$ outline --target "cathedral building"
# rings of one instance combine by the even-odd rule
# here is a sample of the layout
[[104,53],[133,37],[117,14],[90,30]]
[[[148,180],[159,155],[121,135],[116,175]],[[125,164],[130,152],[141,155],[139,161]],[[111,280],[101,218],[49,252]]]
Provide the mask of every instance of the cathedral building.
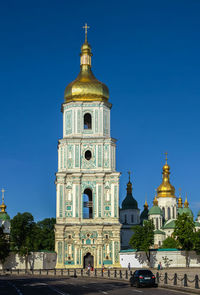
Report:
[[90,265],[96,268],[104,266],[119,267],[120,235],[120,231],[121,225],[119,221],[119,181],[120,173],[116,171],[116,140],[111,137],[110,132],[110,113],[112,105],[109,101],[109,91],[106,85],[96,79],[92,71],[91,61],[92,57],[91,47],[87,40],[87,31],[88,27],[86,24],[85,29],[85,41],[81,48],[80,61],[80,72],[75,80],[66,87],[64,95],[64,103],[62,104],[63,122],[63,138],[59,140],[58,147],[58,171],[56,174],[56,183],[57,201],[55,233],[55,247],[57,254],[57,268],[81,268]]
[[136,200],[134,198],[132,194],[132,184],[130,180],[130,172],[129,174],[129,181],[127,184],[127,193],[125,198],[122,203],[122,206],[120,210],[120,221],[122,225],[121,232],[121,247],[122,249],[126,249],[130,247],[129,244],[130,239],[133,234],[132,227],[139,224],[140,222],[140,209],[138,208],[138,204]]
[[[170,168],[167,162],[167,154],[166,157],[166,162],[163,168],[162,177],[162,181],[161,185],[157,189],[156,194],[153,201],[153,207],[149,210],[148,214],[148,218],[153,221],[155,229],[154,234],[154,248],[159,248],[164,240],[168,237],[172,236],[175,228],[175,221],[180,214],[186,213],[193,218],[193,214],[189,206],[187,199],[187,195],[184,204],[184,208],[181,196],[180,194],[178,199],[175,195],[175,190],[174,186],[170,182]],[[197,221],[195,223],[195,228],[198,230],[200,227],[199,219],[197,217]]]
[[10,221],[10,217],[6,211],[7,206],[5,205],[4,200],[4,194],[5,190],[3,188],[2,190],[2,204],[0,206],[0,227],[4,228],[3,229],[3,231],[8,237],[10,234],[10,228],[11,224]]
[[[159,248],[167,237],[171,237],[174,231],[175,227],[175,222],[178,216],[184,213],[186,213],[193,218],[193,214],[191,209],[189,208],[189,204],[186,196],[184,204],[180,194],[177,199],[175,195],[175,190],[174,186],[170,182],[170,167],[167,162],[167,154],[166,157],[166,161],[163,167],[162,176],[162,181],[161,185],[157,188],[155,198],[154,196],[153,205],[150,210],[146,200],[144,205],[144,209],[141,214],[136,200],[132,197],[132,184],[129,176],[129,181],[127,185],[127,194],[125,198],[122,203],[122,207],[120,210],[120,222],[122,223],[121,234],[121,248],[126,249],[130,248],[129,242],[131,237],[134,233],[132,227],[135,225],[141,225],[147,220],[152,220],[155,228],[154,233],[154,248]],[[195,222],[195,229],[198,230],[200,229],[200,210],[198,213],[197,219]],[[140,213],[140,219],[138,218]]]

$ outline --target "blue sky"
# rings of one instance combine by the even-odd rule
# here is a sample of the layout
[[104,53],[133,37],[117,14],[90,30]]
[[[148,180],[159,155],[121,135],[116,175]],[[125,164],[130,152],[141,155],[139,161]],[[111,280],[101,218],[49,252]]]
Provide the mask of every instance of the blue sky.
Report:
[[179,187],[182,187],[183,199],[187,191],[189,204],[195,215],[200,208],[199,188],[200,146],[199,128],[200,124],[200,53],[200,1],[175,0],[171,1],[83,1],[36,1],[6,1],[0,4],[0,126],[0,186],[5,188],[5,201],[8,206],[8,211],[12,218],[18,212],[32,212],[36,220],[55,216],[55,173],[57,169],[57,141],[62,135],[62,115],[60,110],[63,100],[64,90],[68,83],[75,79],[79,71],[79,52],[84,39],[82,27],[86,21],[90,27],[88,37],[93,53],[93,72],[98,79],[108,85],[110,92],[110,101],[113,105],[111,116],[112,136],[118,139],[117,148],[117,170],[122,172],[120,186],[120,201],[125,197],[128,177],[127,171],[132,170],[133,194],[142,210],[146,193],[148,203],[151,205],[155,190],[161,182],[161,174],[164,161],[164,152],[168,150],[171,169],[171,183],[175,186],[177,196]]

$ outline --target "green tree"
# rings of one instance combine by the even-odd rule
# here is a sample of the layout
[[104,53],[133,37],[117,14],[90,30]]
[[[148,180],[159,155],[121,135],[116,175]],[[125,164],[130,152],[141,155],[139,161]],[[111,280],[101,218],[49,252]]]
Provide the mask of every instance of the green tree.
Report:
[[47,218],[43,220],[38,222],[37,225],[36,229],[37,241],[37,250],[43,250],[54,251],[55,243],[55,239],[54,226],[56,222],[56,219],[54,218]]
[[150,249],[152,245],[153,247],[154,241],[154,225],[152,220],[149,220],[144,222],[143,226],[137,225],[139,226],[134,226],[133,229],[134,233],[130,240],[129,244],[135,249],[138,251],[144,251],[146,255],[149,265],[150,263]]
[[178,242],[180,246],[184,251],[185,249],[186,257],[186,267],[189,267],[189,251],[190,251],[194,248],[194,244],[195,232],[194,234],[195,225],[192,217],[185,213],[184,213],[180,215],[179,214],[177,219],[175,222],[175,229],[173,235],[174,237]]
[[199,230],[195,232],[194,235],[194,249],[199,256],[200,254],[200,230]]
[[3,268],[3,266],[5,261],[8,256],[10,251],[10,247],[9,240],[7,236],[3,231],[3,227],[0,227],[0,261],[2,265]]
[[11,243],[11,249],[15,252],[19,254],[21,256],[25,258],[25,263],[27,269],[28,260],[28,256],[30,252],[35,250],[37,240],[35,235],[36,231],[36,225],[33,218],[32,214],[31,214],[27,212],[23,213],[18,213],[11,221],[11,231],[10,235]]
[[163,242],[161,248],[165,249],[167,248],[172,248],[170,249],[175,248],[177,249],[179,246],[178,241],[172,237],[167,237]]

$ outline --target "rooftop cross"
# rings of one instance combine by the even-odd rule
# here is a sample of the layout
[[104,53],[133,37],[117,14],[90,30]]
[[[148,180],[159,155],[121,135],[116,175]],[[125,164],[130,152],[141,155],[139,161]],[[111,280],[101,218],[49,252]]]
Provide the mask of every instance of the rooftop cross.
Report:
[[179,195],[181,198],[181,188],[179,188]]
[[128,171],[129,177],[129,183],[130,181],[130,177],[131,173],[132,172]]
[[85,29],[85,42],[87,42],[87,30],[90,28],[87,24],[86,22],[85,25],[84,24],[83,29]]
[[2,193],[2,202],[4,205],[4,193],[5,191],[3,187],[1,191]]
[[168,152],[163,153],[165,154],[165,157],[166,163],[167,165],[168,156]]

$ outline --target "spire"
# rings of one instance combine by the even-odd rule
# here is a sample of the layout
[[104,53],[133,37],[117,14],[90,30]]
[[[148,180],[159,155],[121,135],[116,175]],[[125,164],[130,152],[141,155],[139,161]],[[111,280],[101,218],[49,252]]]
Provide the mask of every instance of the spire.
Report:
[[181,192],[181,188],[179,188],[179,193],[178,204],[178,208],[182,208],[183,203],[182,202]]
[[92,71],[91,64],[91,59],[92,55],[90,43],[89,45],[88,41],[88,29],[89,27],[86,23],[84,27],[85,31],[85,38],[84,42],[81,47],[80,60],[80,71],[76,79],[67,85],[64,95],[65,103],[76,101],[100,101],[107,102],[109,98],[109,91],[107,86],[103,83],[96,79]]
[[7,212],[5,210],[7,206],[4,204],[4,195],[5,191],[3,187],[1,191],[2,193],[2,204],[0,206],[1,212]]
[[187,200],[187,194],[186,192],[186,196],[184,204],[184,208],[189,208],[189,204]]
[[92,55],[91,51],[91,47],[88,42],[87,39],[87,30],[91,27],[89,27],[86,22],[86,24],[82,27],[85,29],[85,41],[81,48],[81,52],[80,57],[81,55],[80,63],[83,71],[84,69],[86,70],[91,67],[91,57]]
[[155,196],[153,202],[153,206],[158,206],[158,201],[156,195]]
[[83,29],[85,29],[85,43],[87,43],[87,30],[90,28],[87,24],[86,22],[84,27],[83,25]]
[[128,172],[129,176],[129,180],[127,184],[127,189],[126,187],[127,192],[126,196],[122,203],[122,208],[123,210],[128,209],[138,209],[138,204],[136,200],[134,198],[132,194],[132,184],[130,180],[130,174],[131,172],[130,171]]
[[149,205],[148,207],[147,199],[147,195],[145,195],[145,200],[144,209],[148,209]]
[[168,152],[165,152],[165,156],[166,164],[167,165],[168,156]]
[[129,178],[129,182],[127,184],[127,194],[132,194],[132,184],[130,180],[130,176],[131,172],[129,171],[128,170]]
[[157,192],[157,197],[171,197],[175,198],[175,189],[170,183],[170,166],[168,164],[168,154],[166,151],[165,156],[165,165],[163,166],[162,179],[162,184],[158,187]]

